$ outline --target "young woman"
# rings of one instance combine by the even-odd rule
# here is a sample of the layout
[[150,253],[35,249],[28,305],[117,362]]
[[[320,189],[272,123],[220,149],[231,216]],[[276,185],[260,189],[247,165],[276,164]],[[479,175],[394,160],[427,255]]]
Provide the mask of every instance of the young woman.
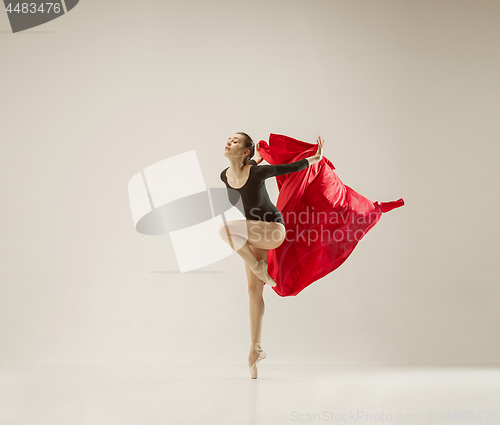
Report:
[[229,221],[220,227],[219,232],[220,237],[234,249],[244,260],[247,275],[250,306],[251,347],[248,362],[252,379],[257,378],[257,363],[267,355],[261,347],[261,339],[262,321],[264,313],[263,284],[268,284],[273,287],[277,284],[267,272],[267,255],[269,250],[279,247],[285,239],[286,233],[285,223],[280,212],[269,198],[264,181],[268,178],[295,172],[302,170],[322,159],[324,140],[318,137],[318,148],[315,155],[289,164],[268,165],[258,166],[262,159],[258,147],[246,133],[238,132],[229,137],[224,150],[224,154],[231,165],[222,171],[220,177],[228,189],[230,202],[234,205],[241,199],[246,220]]

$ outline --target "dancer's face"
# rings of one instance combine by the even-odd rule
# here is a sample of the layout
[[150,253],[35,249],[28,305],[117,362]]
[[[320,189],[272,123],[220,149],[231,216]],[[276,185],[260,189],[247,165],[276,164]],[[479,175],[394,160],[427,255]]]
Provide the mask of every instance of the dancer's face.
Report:
[[249,149],[243,146],[243,136],[238,134],[234,134],[229,137],[224,150],[224,156],[231,156],[242,157],[249,153]]

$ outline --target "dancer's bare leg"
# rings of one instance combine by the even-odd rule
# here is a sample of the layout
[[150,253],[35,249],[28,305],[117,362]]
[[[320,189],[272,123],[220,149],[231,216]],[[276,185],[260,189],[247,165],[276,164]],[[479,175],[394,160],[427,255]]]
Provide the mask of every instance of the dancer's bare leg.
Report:
[[227,243],[238,253],[245,262],[245,268],[247,276],[248,284],[250,315],[251,341],[250,353],[248,359],[250,367],[258,356],[261,349],[261,339],[262,323],[264,312],[263,290],[264,282],[257,277],[251,269],[256,267],[259,261],[267,259],[267,254],[270,249],[274,249],[280,246],[284,241],[286,234],[285,227],[279,223],[254,220],[237,220],[230,221],[220,226],[219,231],[220,237]]
[[259,260],[257,259],[251,249],[247,239],[241,236],[234,234],[230,234],[229,239],[231,242],[232,247],[240,256],[244,261],[246,266],[248,266],[252,268],[256,267]]
[[[263,292],[264,282],[257,278],[246,262],[245,264],[245,269],[247,277],[248,286],[250,321],[250,326],[251,342],[250,351],[248,359],[249,367],[253,364],[259,353],[258,349],[261,349],[261,340],[262,326],[265,307],[263,297]],[[250,247],[251,250],[258,261],[267,259],[268,250]]]
[[285,236],[285,227],[279,223],[251,220],[237,220],[227,222],[225,225],[221,225],[219,229],[219,236],[235,250],[250,268],[255,268],[260,259],[257,259],[250,247],[268,250],[277,248],[283,243]]

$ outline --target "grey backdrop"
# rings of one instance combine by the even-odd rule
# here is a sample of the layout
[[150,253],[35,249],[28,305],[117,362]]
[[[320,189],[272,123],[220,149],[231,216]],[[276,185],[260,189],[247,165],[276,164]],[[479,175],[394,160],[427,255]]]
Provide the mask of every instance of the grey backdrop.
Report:
[[[148,165],[188,150],[196,150],[207,187],[224,187],[218,173],[229,164],[222,153],[227,138],[236,131],[246,131],[257,141],[277,132],[313,143],[319,134],[326,140],[324,152],[345,184],[372,200],[388,201],[404,197],[406,206],[383,215],[343,266],[294,297],[281,298],[265,287],[266,308],[262,341],[270,362],[393,363],[490,363],[499,361],[498,210],[500,103],[500,3],[496,0],[218,1],[84,1],[69,14],[26,32],[11,34],[6,13],[0,13],[1,94],[0,98],[2,233],[1,246],[0,362],[38,364],[152,364],[213,362],[246,363],[250,340],[247,295],[243,260],[236,254],[195,273],[179,274],[169,237],[142,236],[134,230],[127,192],[128,179]],[[272,199],[277,200],[275,179],[267,184]]]

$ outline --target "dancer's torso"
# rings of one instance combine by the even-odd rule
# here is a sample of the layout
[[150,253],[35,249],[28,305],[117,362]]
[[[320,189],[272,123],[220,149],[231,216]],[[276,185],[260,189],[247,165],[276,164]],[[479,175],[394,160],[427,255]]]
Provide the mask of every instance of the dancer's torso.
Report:
[[304,169],[308,167],[309,163],[307,159],[303,159],[298,161],[287,164],[267,165],[257,166],[256,162],[252,160],[252,165],[249,171],[249,175],[247,180],[243,186],[239,188],[233,188],[228,184],[226,173],[228,167],[221,172],[220,177],[225,184],[228,190],[228,197],[231,204],[236,206],[240,198],[243,205],[244,213],[247,220],[257,220],[269,222],[278,222],[285,225],[282,215],[270,199],[264,183],[266,179],[274,176],[286,174]]

